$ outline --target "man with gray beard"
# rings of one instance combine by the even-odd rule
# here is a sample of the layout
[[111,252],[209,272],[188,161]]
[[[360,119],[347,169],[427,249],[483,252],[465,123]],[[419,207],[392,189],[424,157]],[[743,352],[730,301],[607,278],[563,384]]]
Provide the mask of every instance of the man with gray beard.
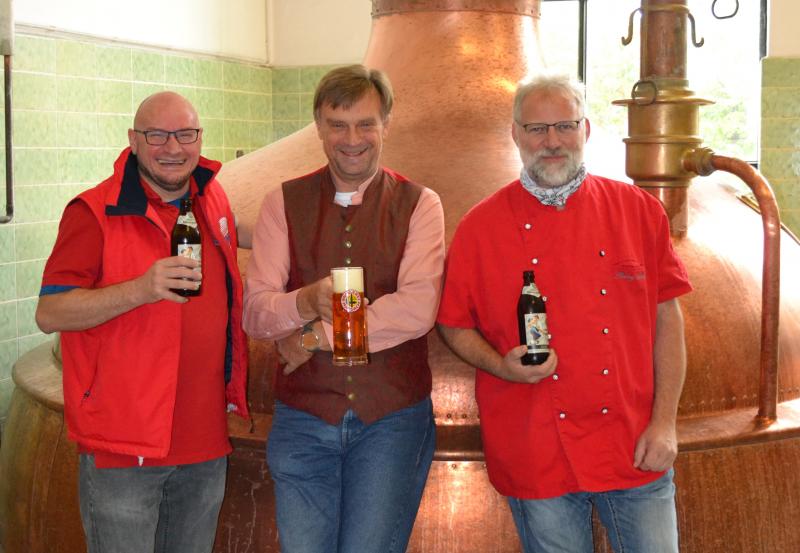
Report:
[[[684,266],[673,251],[666,214],[656,199],[636,187],[586,173],[582,151],[590,132],[581,86],[562,75],[541,75],[518,86],[511,131],[523,164],[520,177],[474,207],[459,224],[449,250],[444,290],[437,321],[442,337],[457,354],[476,368],[476,391],[489,479],[498,491],[507,497],[525,553],[592,553],[591,511],[594,506],[617,553],[678,553],[678,542],[672,465],[677,453],[676,414],[686,368],[682,317],[677,297],[691,290]],[[551,350],[544,364],[522,365],[528,346],[520,345],[516,313],[523,272],[532,270],[546,303]]]

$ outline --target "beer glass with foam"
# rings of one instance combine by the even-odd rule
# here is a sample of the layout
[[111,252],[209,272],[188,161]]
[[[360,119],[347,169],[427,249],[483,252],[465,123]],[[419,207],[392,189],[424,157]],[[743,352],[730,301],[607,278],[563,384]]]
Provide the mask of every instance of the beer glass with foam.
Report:
[[333,282],[333,364],[341,366],[363,365],[368,363],[368,355],[366,316],[366,307],[364,298],[363,267],[340,267],[331,269],[331,274]]

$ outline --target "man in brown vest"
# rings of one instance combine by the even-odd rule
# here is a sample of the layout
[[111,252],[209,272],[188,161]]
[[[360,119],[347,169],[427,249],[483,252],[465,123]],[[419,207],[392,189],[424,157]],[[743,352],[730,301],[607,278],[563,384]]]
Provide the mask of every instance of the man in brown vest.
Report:
[[[251,337],[275,340],[286,367],[276,375],[274,419],[267,447],[267,459],[275,485],[277,521],[282,553],[385,553],[405,551],[435,448],[435,432],[430,398],[431,374],[427,361],[426,335],[433,325],[439,300],[444,254],[444,224],[441,204],[436,193],[378,165],[384,140],[387,135],[393,99],[391,87],[384,73],[357,65],[333,70],[320,81],[314,97],[314,119],[329,164],[310,174],[284,183],[267,194],[257,220],[246,284],[244,326]],[[332,294],[331,267],[363,266],[366,286],[369,365],[343,368],[332,364]]]

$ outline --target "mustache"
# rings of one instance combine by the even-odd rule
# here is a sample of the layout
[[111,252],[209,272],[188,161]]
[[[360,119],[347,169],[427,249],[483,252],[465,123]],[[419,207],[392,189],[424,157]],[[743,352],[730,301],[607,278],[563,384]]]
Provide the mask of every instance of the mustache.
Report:
[[568,149],[561,147],[554,148],[544,148],[536,152],[533,156],[533,161],[540,161],[543,157],[558,156],[567,156],[571,153]]

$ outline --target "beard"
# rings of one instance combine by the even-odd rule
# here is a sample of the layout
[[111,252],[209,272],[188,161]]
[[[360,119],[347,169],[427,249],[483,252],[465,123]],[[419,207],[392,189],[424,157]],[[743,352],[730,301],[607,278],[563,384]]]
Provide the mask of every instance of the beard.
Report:
[[143,164],[139,162],[139,173],[149,182],[167,192],[174,192],[178,191],[186,185],[191,175],[193,170],[187,170],[185,174],[177,175],[173,177],[163,177],[155,175]]
[[[578,173],[583,162],[582,148],[572,150],[561,147],[557,148],[545,148],[532,154],[526,152],[522,153],[524,167],[529,176],[540,186],[548,188],[554,188],[562,186],[570,182]],[[561,156],[565,156],[564,162],[557,166],[542,162],[542,158],[548,156]]]

